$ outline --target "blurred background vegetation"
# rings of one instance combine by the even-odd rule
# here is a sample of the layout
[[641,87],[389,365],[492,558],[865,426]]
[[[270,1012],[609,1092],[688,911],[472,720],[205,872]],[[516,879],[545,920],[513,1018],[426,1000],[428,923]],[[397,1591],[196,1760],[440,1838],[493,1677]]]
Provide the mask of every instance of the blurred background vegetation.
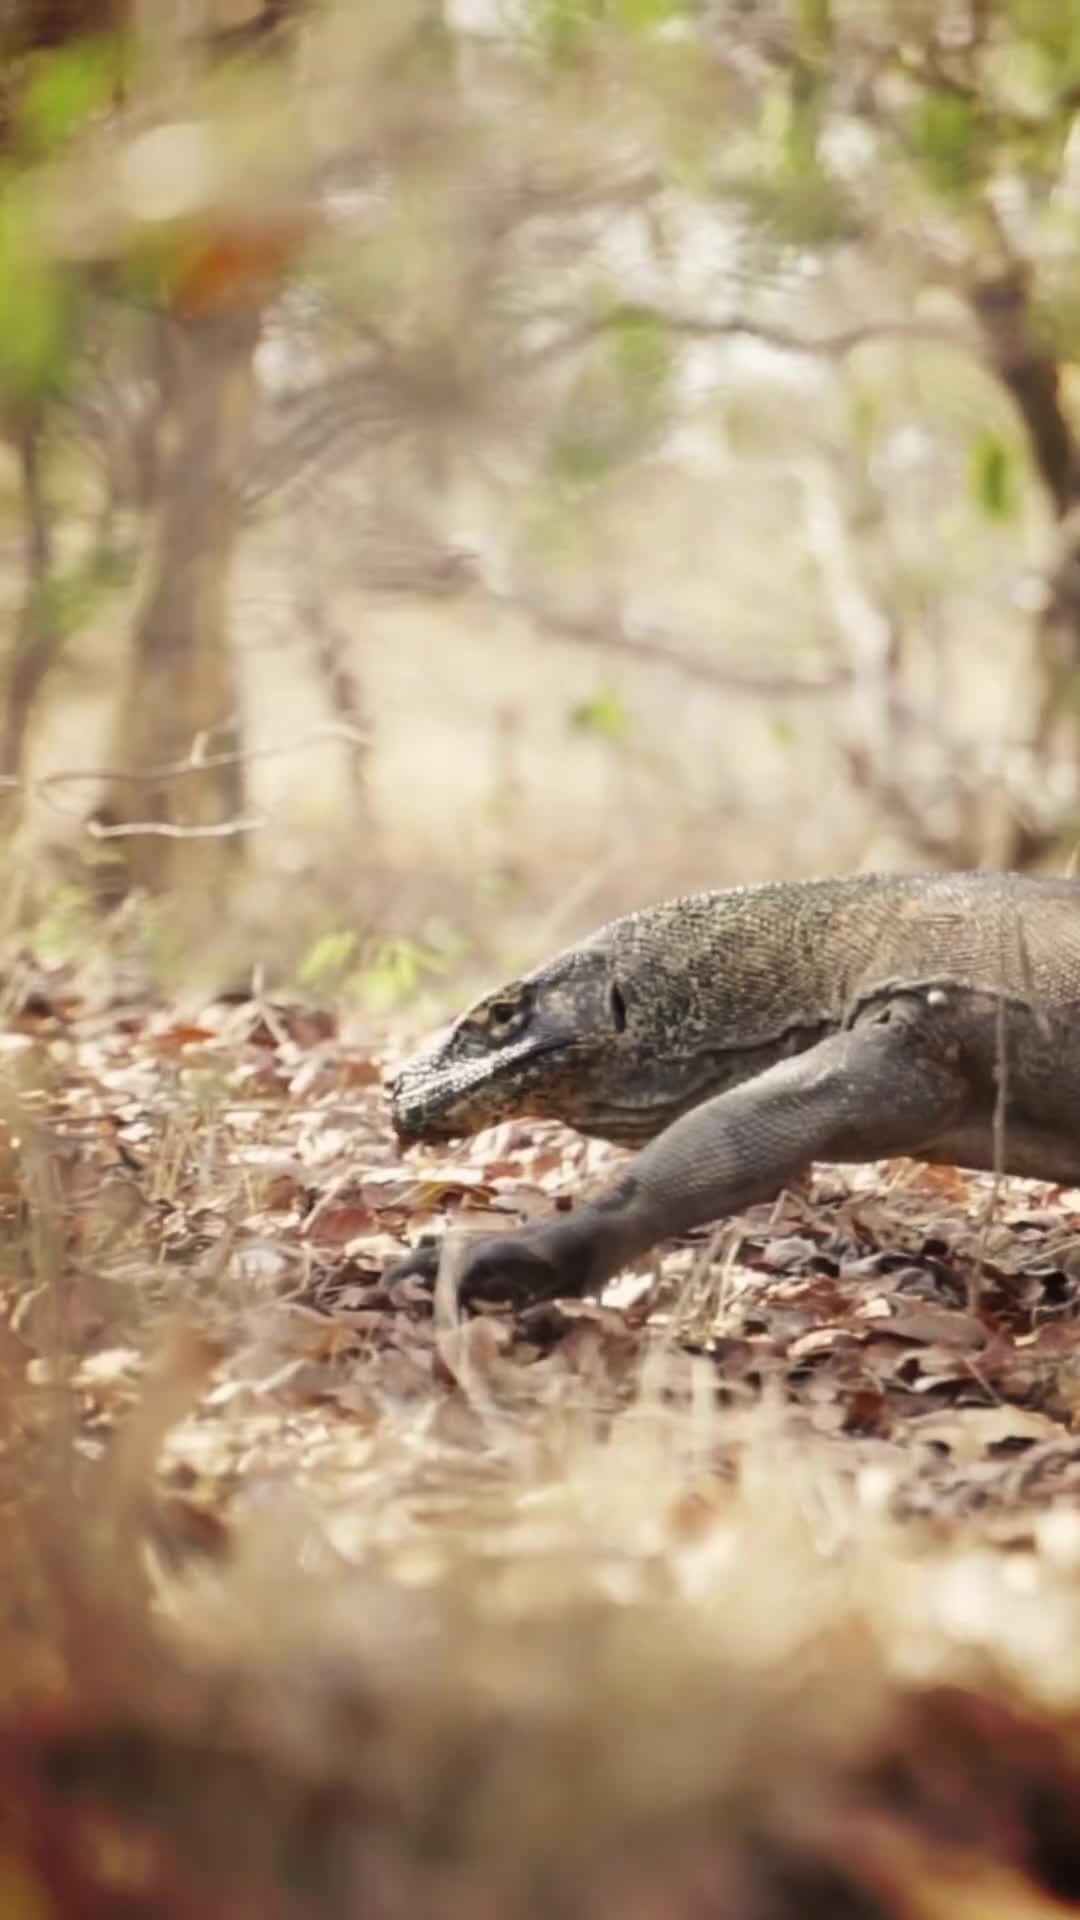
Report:
[[44,0],[0,0],[0,621],[6,689],[0,744],[8,933],[77,944],[100,917],[153,930],[159,959],[218,968],[260,961],[316,988],[346,985],[379,1012],[550,946],[606,913],[680,887],[860,865],[1065,867],[1080,832],[1080,0]]

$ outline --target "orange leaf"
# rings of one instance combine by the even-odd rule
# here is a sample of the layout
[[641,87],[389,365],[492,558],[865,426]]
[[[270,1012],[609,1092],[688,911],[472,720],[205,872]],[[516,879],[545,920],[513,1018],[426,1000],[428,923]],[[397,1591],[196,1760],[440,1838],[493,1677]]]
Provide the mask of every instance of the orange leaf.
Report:
[[197,1025],[178,1023],[153,1036],[152,1043],[156,1050],[166,1053],[176,1052],[189,1045],[202,1044],[218,1037],[212,1030]]

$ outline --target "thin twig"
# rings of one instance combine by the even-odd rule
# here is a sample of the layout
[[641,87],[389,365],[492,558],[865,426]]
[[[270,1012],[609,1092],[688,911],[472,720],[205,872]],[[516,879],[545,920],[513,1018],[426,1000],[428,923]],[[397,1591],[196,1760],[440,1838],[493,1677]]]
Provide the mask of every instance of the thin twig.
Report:
[[93,820],[86,821],[86,831],[91,837],[101,840],[150,835],[180,840],[232,837],[267,825],[267,817],[261,815],[208,824],[184,826],[169,822],[142,821],[116,825],[105,825]]
[[25,787],[35,792],[61,785],[89,781],[138,783],[157,782],[200,773],[222,767],[281,757],[333,739],[342,740],[366,750],[370,745],[370,736],[342,723],[327,723],[296,740],[271,746],[232,750],[214,754],[199,754],[197,748],[181,760],[136,770],[119,769],[103,766],[58,771],[29,780],[0,776],[1,787]]
[[842,666],[816,677],[781,672],[759,673],[728,663],[720,664],[692,651],[684,652],[678,635],[663,635],[658,629],[630,630],[620,616],[602,613],[573,614],[546,606],[519,592],[502,590],[479,579],[476,583],[491,601],[525,616],[558,638],[576,645],[600,647],[649,664],[659,665],[707,685],[768,698],[775,697],[829,694],[841,690],[851,679],[850,670]]
[[971,350],[972,340],[961,328],[929,320],[868,321],[817,336],[806,336],[787,328],[758,321],[738,314],[715,319],[671,311],[650,303],[632,301],[568,325],[560,335],[513,357],[507,364],[514,371],[535,369],[634,320],[686,339],[718,341],[743,337],[766,347],[804,357],[841,360],[863,345],[883,341],[936,344],[956,350]]

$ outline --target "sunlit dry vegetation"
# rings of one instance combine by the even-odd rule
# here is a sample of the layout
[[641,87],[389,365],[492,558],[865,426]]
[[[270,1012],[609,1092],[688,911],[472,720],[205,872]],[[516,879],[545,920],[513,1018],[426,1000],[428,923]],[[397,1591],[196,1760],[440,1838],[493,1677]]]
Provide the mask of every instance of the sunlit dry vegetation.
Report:
[[16,1920],[101,1916],[725,1916],[1046,1916],[1080,1900],[1077,1635],[1080,1607],[1076,1192],[908,1166],[818,1170],[804,1188],[669,1250],[602,1301],[469,1315],[383,1273],[422,1232],[527,1219],[598,1178],[616,1153],[541,1122],[403,1156],[387,1125],[383,1070],[471,987],[536,959],[611,912],[687,886],[875,865],[1064,869],[1080,820],[1077,383],[1080,13],[1060,0],[201,0],[12,0],[0,8],[0,824],[7,854],[0,1045],[0,1492],[6,1539],[0,1708],[0,1911]]

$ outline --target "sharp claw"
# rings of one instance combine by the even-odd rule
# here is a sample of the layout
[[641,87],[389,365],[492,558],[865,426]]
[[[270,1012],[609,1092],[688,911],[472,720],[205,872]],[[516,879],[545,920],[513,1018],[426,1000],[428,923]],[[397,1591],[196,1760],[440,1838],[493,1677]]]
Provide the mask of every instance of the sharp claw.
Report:
[[438,1243],[433,1236],[425,1236],[410,1252],[397,1261],[386,1271],[383,1284],[392,1289],[407,1281],[418,1281],[429,1289],[434,1286],[438,1271],[439,1261]]
[[[580,1292],[558,1259],[548,1254],[544,1246],[530,1243],[527,1229],[520,1233],[474,1239],[462,1252],[457,1298],[462,1306],[482,1301],[508,1306],[515,1311],[554,1298],[562,1291]],[[407,1283],[420,1284],[429,1294],[437,1280],[444,1242],[427,1235],[404,1258],[389,1269],[384,1284],[392,1291]],[[411,1296],[402,1294],[403,1302]]]

